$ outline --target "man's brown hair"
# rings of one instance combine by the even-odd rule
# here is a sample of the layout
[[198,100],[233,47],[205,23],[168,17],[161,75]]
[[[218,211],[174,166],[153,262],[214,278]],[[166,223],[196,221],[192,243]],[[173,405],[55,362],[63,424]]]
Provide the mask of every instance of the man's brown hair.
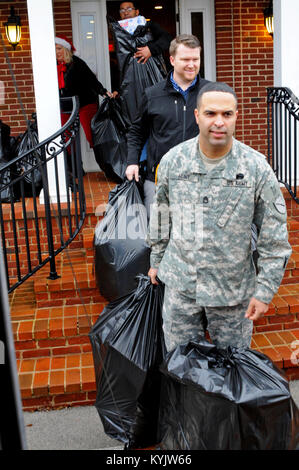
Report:
[[175,56],[178,46],[181,44],[185,46],[193,49],[197,48],[201,48],[199,39],[196,36],[188,34],[181,34],[172,40],[170,44],[169,50],[169,54],[173,57]]

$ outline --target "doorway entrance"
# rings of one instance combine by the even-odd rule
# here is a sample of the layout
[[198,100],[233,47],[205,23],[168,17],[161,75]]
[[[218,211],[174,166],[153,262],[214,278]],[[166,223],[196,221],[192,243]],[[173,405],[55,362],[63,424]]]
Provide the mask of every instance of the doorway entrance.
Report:
[[[201,66],[200,71],[201,77],[214,81],[216,77],[215,33],[215,25],[214,0],[156,0],[154,3],[147,0],[142,0],[138,2],[140,14],[146,18],[158,23],[164,29],[174,38],[177,35],[182,33],[193,34],[199,38],[202,47],[201,56]],[[120,2],[115,0],[107,0],[106,3],[107,14],[116,20],[120,19],[119,14],[119,6]],[[113,39],[109,32],[109,43],[110,55],[112,59],[112,64],[115,64]],[[164,56],[167,65],[170,65],[167,52]],[[113,72],[113,68],[111,68],[111,76],[116,76]],[[112,86],[118,83],[112,82]]]
[[[138,4],[140,15],[144,16],[148,21],[150,20],[157,23],[174,38],[177,34],[178,29],[177,16],[177,0],[167,0],[152,2],[147,1],[149,0],[140,0]],[[111,33],[108,28],[110,60],[111,85],[113,90],[117,89],[119,86],[119,80],[117,64],[114,48],[113,38]],[[107,0],[106,3],[107,15],[116,21],[120,20],[119,8],[120,2],[119,0]],[[167,51],[163,55],[167,68],[170,69],[169,55]],[[162,8],[155,8],[160,7]]]

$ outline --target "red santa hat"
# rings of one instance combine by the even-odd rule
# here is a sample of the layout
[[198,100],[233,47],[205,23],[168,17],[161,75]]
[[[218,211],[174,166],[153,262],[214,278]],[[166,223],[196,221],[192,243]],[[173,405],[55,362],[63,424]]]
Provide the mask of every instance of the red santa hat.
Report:
[[57,35],[55,38],[55,44],[58,44],[73,52],[76,51],[76,50],[73,44],[72,43],[66,36],[62,35]]

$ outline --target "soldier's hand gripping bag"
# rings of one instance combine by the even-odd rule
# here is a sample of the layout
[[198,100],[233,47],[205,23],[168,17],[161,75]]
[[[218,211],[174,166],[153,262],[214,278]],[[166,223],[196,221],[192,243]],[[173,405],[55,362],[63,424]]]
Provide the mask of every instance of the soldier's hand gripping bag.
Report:
[[99,166],[105,173],[107,177],[119,183],[124,180],[126,167],[127,147],[126,134],[128,125],[122,115],[122,112],[118,100],[107,97],[102,102],[97,113],[96,113],[91,122],[91,128],[94,147],[93,148],[95,158]]
[[139,187],[135,180],[127,181],[115,187],[109,194],[109,199],[107,209],[104,218],[97,225],[95,229],[94,242],[94,263],[95,275],[99,291],[108,301],[112,301],[127,294],[132,291],[137,287],[136,277],[139,273],[143,274],[147,274],[150,266],[150,249],[146,242],[147,226],[147,217],[146,210],[139,191]]
[[163,284],[153,285],[148,277],[140,275],[138,279],[138,286],[135,291],[107,305],[99,317],[89,334],[92,347],[96,379],[97,395],[95,405],[101,419],[106,434],[125,443],[128,448],[146,447],[157,443],[160,385],[161,376],[159,370],[165,351],[162,327],[162,308],[164,292]]
[[206,341],[184,343],[166,355],[166,360],[160,368],[163,375],[160,416],[160,430],[162,437],[160,447],[163,450],[181,449],[186,450],[293,450],[299,448],[299,411],[291,396],[287,379],[268,357],[254,350],[230,348],[222,351]]

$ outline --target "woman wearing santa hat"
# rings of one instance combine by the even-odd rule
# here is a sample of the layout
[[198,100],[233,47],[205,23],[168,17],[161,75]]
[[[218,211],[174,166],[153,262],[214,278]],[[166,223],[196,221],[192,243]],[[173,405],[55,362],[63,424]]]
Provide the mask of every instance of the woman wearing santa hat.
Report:
[[[93,117],[96,113],[98,109],[98,95],[113,97],[116,95],[108,92],[98,80],[95,75],[84,61],[77,56],[73,55],[75,49],[71,41],[66,37],[62,35],[57,35],[55,40],[59,90],[61,98],[65,97],[78,96],[80,106],[79,115],[80,121],[90,146],[93,147],[91,128],[90,124]],[[62,126],[66,123],[69,118],[72,105],[61,102],[62,112],[61,111]]]

